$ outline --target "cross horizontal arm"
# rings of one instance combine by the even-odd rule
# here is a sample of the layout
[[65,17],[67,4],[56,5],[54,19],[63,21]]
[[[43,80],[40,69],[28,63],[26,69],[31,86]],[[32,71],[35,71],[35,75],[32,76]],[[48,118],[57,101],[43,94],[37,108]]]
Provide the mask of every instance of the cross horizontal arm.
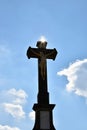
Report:
[[37,48],[33,48],[29,47],[27,51],[27,55],[29,59],[32,58],[40,58],[39,51]]
[[[27,51],[27,55],[29,59],[32,58],[41,58],[42,56],[43,55],[44,55],[46,59],[51,59],[55,60],[57,53],[57,52],[55,48],[54,49],[50,49],[38,48],[33,48],[29,47]],[[42,53],[43,53],[43,54],[42,55]]]
[[57,54],[57,50],[55,48],[53,49],[47,49],[46,56],[47,59],[51,59],[55,60]]

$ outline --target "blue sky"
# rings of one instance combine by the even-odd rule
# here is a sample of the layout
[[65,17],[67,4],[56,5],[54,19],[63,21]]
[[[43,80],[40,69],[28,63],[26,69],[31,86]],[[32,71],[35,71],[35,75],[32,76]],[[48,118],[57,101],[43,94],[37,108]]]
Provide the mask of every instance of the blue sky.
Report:
[[48,42],[47,48],[57,48],[58,54],[55,61],[48,60],[48,89],[50,93],[50,103],[55,103],[56,105],[53,113],[53,117],[55,128],[61,130],[87,130],[87,83],[86,85],[87,77],[87,0],[56,0],[52,1],[48,0],[40,1],[42,0],[13,0],[15,1],[9,0],[0,0],[0,130],[19,130],[32,129],[34,125],[34,113],[32,112],[32,108],[33,104],[37,102],[38,83],[37,76],[37,59],[27,59],[26,52],[29,46],[36,47],[36,43],[41,36],[45,36]]

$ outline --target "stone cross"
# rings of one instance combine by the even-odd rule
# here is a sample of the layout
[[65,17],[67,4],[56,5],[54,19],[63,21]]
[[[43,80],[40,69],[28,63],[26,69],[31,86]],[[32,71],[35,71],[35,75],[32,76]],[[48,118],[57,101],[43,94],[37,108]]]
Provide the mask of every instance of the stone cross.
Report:
[[[40,97],[43,97],[43,94],[46,94],[45,96],[47,97],[46,99],[47,104],[49,101],[48,97],[46,96],[47,94],[48,93],[47,86],[47,59],[51,59],[55,60],[55,58],[57,54],[57,52],[55,48],[53,49],[46,49],[47,43],[46,41],[42,42],[43,41],[38,41],[36,47],[37,45],[37,48],[33,48],[29,47],[27,51],[27,55],[29,59],[32,58],[37,58],[38,60],[38,87],[40,95],[41,96],[37,99],[40,100],[37,102],[41,103],[46,101],[45,100],[43,101],[44,100]],[[47,100],[48,99],[48,102]]]

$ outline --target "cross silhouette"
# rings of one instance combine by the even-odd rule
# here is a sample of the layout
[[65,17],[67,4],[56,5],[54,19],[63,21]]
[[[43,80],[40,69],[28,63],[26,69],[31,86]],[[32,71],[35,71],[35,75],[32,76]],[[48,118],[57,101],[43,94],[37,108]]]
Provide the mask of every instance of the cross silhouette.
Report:
[[[40,103],[45,102],[45,100],[43,100],[43,94],[46,94],[45,97],[47,94],[48,93],[47,86],[47,59],[51,59],[55,60],[57,53],[56,49],[55,48],[53,49],[46,49],[47,42],[46,41],[42,42],[43,41],[38,41],[37,43],[37,47],[39,48],[33,48],[29,47],[27,51],[27,55],[29,59],[32,58],[37,58],[38,60],[38,81],[39,85],[38,83],[39,95],[38,96],[40,95],[40,98],[38,97],[38,99]],[[49,95],[46,99],[48,99],[47,103],[48,101],[49,103],[49,98],[48,100]]]

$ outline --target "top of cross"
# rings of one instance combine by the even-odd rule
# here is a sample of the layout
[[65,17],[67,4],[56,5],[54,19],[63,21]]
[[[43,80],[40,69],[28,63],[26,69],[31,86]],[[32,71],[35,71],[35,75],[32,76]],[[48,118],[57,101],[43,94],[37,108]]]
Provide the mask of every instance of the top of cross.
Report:
[[46,48],[47,44],[47,42],[44,36],[41,36],[40,40],[38,42],[37,40],[37,45],[35,45],[39,48]]

